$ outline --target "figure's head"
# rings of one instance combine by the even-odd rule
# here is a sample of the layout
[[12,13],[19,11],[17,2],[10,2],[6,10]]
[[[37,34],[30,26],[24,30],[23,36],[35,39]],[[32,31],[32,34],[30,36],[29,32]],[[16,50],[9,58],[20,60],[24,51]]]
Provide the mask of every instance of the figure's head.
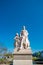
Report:
[[23,28],[21,32],[21,35],[28,36],[28,32],[25,27],[24,25]]
[[18,36],[18,33],[16,33],[16,36]]

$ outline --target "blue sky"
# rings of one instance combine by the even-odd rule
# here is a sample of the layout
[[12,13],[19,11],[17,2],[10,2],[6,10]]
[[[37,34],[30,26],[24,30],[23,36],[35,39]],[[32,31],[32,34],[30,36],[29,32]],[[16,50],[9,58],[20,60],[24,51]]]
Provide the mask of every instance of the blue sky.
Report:
[[17,31],[19,34],[21,30],[23,25],[25,25],[27,30],[28,30],[29,34],[30,45],[33,51],[42,50],[43,50],[43,0],[0,0],[0,45],[1,45],[7,48],[8,50],[13,51],[14,47],[14,37]]

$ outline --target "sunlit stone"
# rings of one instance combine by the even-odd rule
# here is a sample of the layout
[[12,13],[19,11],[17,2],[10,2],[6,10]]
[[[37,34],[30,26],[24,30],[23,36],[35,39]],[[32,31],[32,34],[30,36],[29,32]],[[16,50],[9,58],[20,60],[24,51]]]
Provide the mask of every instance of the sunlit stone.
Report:
[[15,42],[15,48],[13,53],[14,57],[13,61],[13,65],[32,65],[32,51],[30,45],[30,41],[28,39],[28,34],[29,34],[27,30],[26,31],[25,26],[23,26],[23,29],[21,31],[20,36],[17,32],[15,38],[14,37]]

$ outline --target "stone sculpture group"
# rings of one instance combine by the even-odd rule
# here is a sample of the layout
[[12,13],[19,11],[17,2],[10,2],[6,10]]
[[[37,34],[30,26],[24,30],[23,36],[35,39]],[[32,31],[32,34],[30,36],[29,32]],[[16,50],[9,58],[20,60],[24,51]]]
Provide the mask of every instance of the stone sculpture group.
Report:
[[30,47],[30,43],[28,39],[28,34],[29,34],[27,30],[26,31],[25,26],[23,26],[23,31],[22,29],[20,34],[19,36],[17,32],[16,35],[14,39],[15,41],[15,45],[17,49],[17,50],[24,49],[28,49]]
[[30,46],[30,42],[28,38],[29,33],[28,32],[25,28],[25,26],[23,26],[23,28],[20,33],[20,36],[17,32],[15,38],[14,37],[15,42],[16,43],[14,43],[16,47],[15,47],[13,55],[14,55],[13,65],[32,65],[32,51]]

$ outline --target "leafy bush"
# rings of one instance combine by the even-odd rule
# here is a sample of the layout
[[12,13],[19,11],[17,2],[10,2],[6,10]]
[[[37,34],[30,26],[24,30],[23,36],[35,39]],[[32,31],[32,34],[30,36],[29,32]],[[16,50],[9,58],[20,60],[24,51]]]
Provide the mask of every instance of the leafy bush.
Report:
[[35,61],[39,58],[36,57],[33,57],[32,60]]

